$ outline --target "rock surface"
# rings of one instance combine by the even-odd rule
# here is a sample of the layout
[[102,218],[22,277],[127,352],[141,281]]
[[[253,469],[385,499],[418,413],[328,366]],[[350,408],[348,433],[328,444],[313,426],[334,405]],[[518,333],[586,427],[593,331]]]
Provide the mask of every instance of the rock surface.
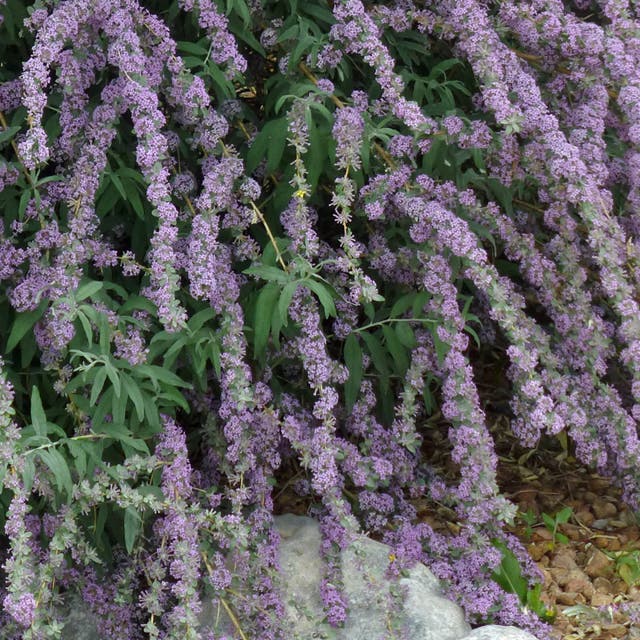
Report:
[[474,629],[469,635],[465,636],[464,640],[531,640],[534,638],[531,634],[512,626],[488,625]]
[[[369,640],[390,637],[388,629],[406,630],[406,637],[412,640],[460,640],[471,630],[459,607],[441,596],[437,579],[425,566],[418,566],[410,572],[409,577],[401,579],[396,590],[384,576],[389,563],[389,547],[363,536],[351,544],[342,554],[342,566],[345,591],[350,607],[350,612],[344,627],[338,630],[328,628],[329,633],[338,640]],[[295,639],[318,638],[318,620],[322,619],[322,608],[319,593],[319,586],[322,574],[322,561],[319,555],[320,533],[317,523],[313,519],[292,515],[276,517],[276,524],[281,536],[281,561],[286,591],[285,603],[294,628],[299,632]],[[305,614],[306,610],[313,612],[310,619]]]
[[[462,609],[442,596],[437,578],[423,565],[418,565],[404,578],[393,584],[385,576],[389,560],[390,547],[362,536],[355,541],[341,554],[345,591],[351,607],[344,628],[335,629],[324,623],[319,588],[323,570],[323,563],[319,552],[321,540],[318,523],[310,518],[286,514],[275,519],[281,538],[280,557],[288,628],[291,634],[286,640],[534,640],[534,636],[516,628],[491,625],[472,630],[464,618]],[[97,639],[96,623],[77,598],[71,608],[63,634],[64,640],[82,640]],[[203,628],[216,629],[218,633],[227,633],[230,638],[236,638],[229,618],[210,602],[204,601],[200,618]]]

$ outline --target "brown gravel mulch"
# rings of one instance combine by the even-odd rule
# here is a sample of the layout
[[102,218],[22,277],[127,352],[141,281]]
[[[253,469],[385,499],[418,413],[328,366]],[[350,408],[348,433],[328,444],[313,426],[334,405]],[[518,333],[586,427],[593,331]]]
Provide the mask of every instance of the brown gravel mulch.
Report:
[[[513,530],[522,541],[544,575],[542,599],[558,611],[554,626],[554,637],[565,640],[607,640],[615,638],[640,638],[640,630],[623,611],[627,608],[640,608],[640,529],[636,515],[621,501],[620,491],[606,479],[582,467],[565,451],[553,456],[547,452],[544,467],[539,460],[536,468],[508,457],[501,460],[501,484],[506,494],[518,506],[520,514],[529,514],[531,524],[520,523]],[[542,520],[543,513],[553,516],[566,507],[572,508],[568,523],[558,525],[558,531],[567,538],[567,542],[559,542]]]
[[[521,448],[510,432],[506,415],[494,416],[492,432],[499,457],[498,481],[502,491],[518,508],[517,524],[510,529],[525,546],[544,576],[541,600],[556,613],[551,636],[558,640],[640,640],[640,626],[634,624],[627,609],[635,610],[635,618],[640,620],[640,514],[636,515],[621,500],[621,492],[608,480],[581,465],[571,454],[571,445],[561,438],[545,438],[537,448],[532,450]],[[426,459],[437,471],[454,480],[459,473],[449,458],[448,427],[435,416],[429,420],[430,437],[423,450]],[[459,531],[452,511],[416,500],[419,516],[438,530]],[[309,503],[287,488],[276,499],[276,512],[306,513]],[[566,507],[572,508],[568,522],[559,525],[557,531],[566,537],[566,543],[557,539],[543,522],[543,513],[552,517]],[[528,523],[522,515],[528,514]]]

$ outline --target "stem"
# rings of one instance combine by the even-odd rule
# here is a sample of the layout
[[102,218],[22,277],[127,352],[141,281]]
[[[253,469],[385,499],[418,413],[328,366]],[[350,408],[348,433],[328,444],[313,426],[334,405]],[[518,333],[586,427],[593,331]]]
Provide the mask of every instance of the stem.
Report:
[[278,261],[282,267],[284,271],[288,271],[288,267],[284,261],[276,241],[265,218],[263,214],[257,206],[254,201],[250,201],[250,205],[257,217],[263,225],[266,231],[270,241],[274,248],[276,255]]
[[429,322],[433,323],[437,321],[432,319],[426,318],[388,318],[390,319],[383,320],[365,325],[356,329],[354,329],[352,333],[358,333],[371,328],[395,322],[420,323]]
[[[243,640],[248,640],[247,636],[245,635],[237,618],[229,605],[223,597],[218,596],[219,603],[221,603],[239,634]],[[201,551],[201,555],[206,567],[209,574],[213,574],[213,569],[208,561],[208,559],[205,551]]]
[[[250,200],[249,203],[252,209],[264,227],[266,231],[270,241],[274,248],[276,256],[284,271],[288,271],[288,268],[283,258],[276,241],[266,220],[263,214],[253,200]],[[221,141],[223,152],[226,157],[231,156],[225,144]]]
[[247,636],[244,633],[241,627],[237,618],[228,604],[224,598],[220,597],[218,598],[225,609],[233,624],[236,628],[242,639],[243,640],[248,640]]
[[[17,146],[13,138],[10,143],[10,144],[21,166],[21,168],[31,188],[35,188],[32,178],[30,174],[26,169],[23,163]],[[9,128],[8,124],[2,111],[0,111],[0,124],[5,130]]]
[[87,434],[85,435],[73,436],[73,437],[61,439],[54,442],[50,442],[28,450],[23,455],[27,455],[36,451],[52,447],[71,441],[79,440],[84,439],[102,439],[112,437],[107,434]]

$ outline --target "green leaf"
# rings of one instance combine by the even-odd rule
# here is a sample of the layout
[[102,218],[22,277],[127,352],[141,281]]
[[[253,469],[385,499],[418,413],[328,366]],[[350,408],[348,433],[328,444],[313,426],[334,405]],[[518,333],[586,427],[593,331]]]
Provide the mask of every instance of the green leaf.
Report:
[[282,289],[278,303],[278,309],[282,325],[286,327],[288,323],[288,316],[289,318],[288,310],[290,306],[292,298],[299,285],[298,281],[287,283]]
[[416,297],[416,293],[410,293],[402,296],[396,300],[391,309],[389,313],[389,318],[396,318],[401,316],[412,307],[412,305]]
[[177,46],[178,50],[183,51],[189,53],[193,55],[206,57],[208,53],[208,49],[202,45],[197,43],[186,41],[178,41]]
[[193,315],[187,323],[188,328],[194,333],[198,331],[207,321],[213,319],[216,315],[214,309],[210,307],[202,310]]
[[31,192],[28,188],[22,194],[19,202],[18,211],[18,218],[21,222],[24,218],[25,213],[28,205],[31,199]]
[[290,276],[283,270],[277,267],[266,265],[256,265],[244,270],[243,273],[257,276],[268,281],[278,282],[284,284],[290,281]]
[[74,295],[76,301],[81,301],[92,296],[100,290],[101,290],[103,286],[103,282],[99,281],[89,281],[82,285],[78,288]]
[[423,399],[427,415],[432,416],[435,406],[435,400],[427,382],[423,389]]
[[414,332],[410,324],[405,322],[396,322],[395,325],[395,330],[398,340],[402,345],[408,349],[414,349],[417,345],[417,343]]
[[[187,343],[187,336],[183,335],[176,340],[169,348],[165,353],[163,357],[163,365],[168,369],[172,367],[174,363],[180,352]],[[172,334],[174,336],[176,335]]]
[[168,400],[172,406],[180,406],[187,414],[190,413],[190,406],[184,396],[179,390],[172,387],[167,387],[162,392],[157,394],[157,398],[162,399]]
[[261,359],[266,349],[269,336],[273,311],[280,293],[280,289],[277,284],[270,282],[262,288],[258,297],[255,308],[254,319],[254,358]]
[[270,173],[276,170],[280,163],[286,147],[288,124],[286,117],[282,117],[268,121],[254,139],[251,147],[247,155],[246,166],[246,170],[247,174],[252,173],[257,167],[263,158],[267,157],[266,172]]
[[359,334],[364,341],[371,356],[372,362],[378,371],[385,376],[388,376],[389,372],[386,353],[379,339],[376,335],[363,331]]
[[298,36],[300,29],[300,23],[295,23],[279,34],[277,41],[279,43],[284,42],[287,40],[295,38]]
[[114,185],[119,193],[122,199],[126,201],[127,197],[125,189],[119,176],[114,173],[110,173],[109,177],[111,181]]
[[90,406],[94,406],[102,390],[106,379],[107,373],[106,367],[100,367],[97,372],[94,380],[91,392],[90,399]]
[[110,184],[99,197],[96,209],[96,213],[100,219],[102,218],[108,213],[113,211],[120,199],[116,189]]
[[154,382],[157,381],[161,381],[171,386],[178,386],[191,389],[192,385],[189,383],[184,381],[176,374],[156,365],[148,365],[137,365],[135,369],[135,374],[141,374],[149,378]]
[[128,200],[137,216],[142,220],[145,220],[145,212],[144,205],[141,199],[137,189],[131,189],[127,188]]
[[637,556],[631,554],[628,556],[620,558],[616,566],[617,572],[627,585],[634,586],[640,582],[640,568]]
[[53,472],[57,487],[60,492],[65,491],[68,497],[72,496],[73,484],[70,472],[68,468],[66,460],[58,450],[54,448],[50,448],[37,451],[36,453],[49,468]]
[[133,507],[126,507],[124,514],[124,533],[125,547],[128,553],[131,554],[134,548],[136,540],[137,539],[141,529],[142,521],[138,511]]
[[425,313],[425,307],[431,296],[428,292],[424,291],[416,294],[412,306],[412,313],[414,317],[418,318],[422,318]]
[[97,517],[95,523],[95,533],[96,537],[100,537],[104,530],[110,508],[107,504],[101,504],[98,510]]
[[335,18],[333,14],[330,10],[325,7],[320,6],[310,3],[306,3],[302,10],[306,13],[316,18],[317,20],[322,21],[330,25],[335,24]]
[[163,428],[161,424],[157,405],[154,400],[150,395],[146,394],[144,396],[146,424],[150,429],[145,431],[145,436],[147,433],[150,435],[156,434],[161,432]]
[[144,399],[139,387],[131,377],[127,373],[122,373],[121,376],[124,387],[127,394],[134,404],[139,421],[142,422],[144,418]]
[[307,34],[298,40],[296,45],[293,49],[290,55],[289,60],[289,69],[293,69],[302,56],[304,52],[310,48],[310,45],[314,44],[316,41],[314,37],[308,34]]
[[502,543],[495,542],[495,546],[503,553],[503,558],[498,572],[494,572],[493,577],[506,591],[516,594],[523,605],[527,600],[527,581],[522,575],[520,565],[514,554]]
[[120,395],[112,395],[112,408],[111,412],[114,423],[124,423],[125,419],[126,410],[127,402],[128,398],[126,392]]
[[571,507],[567,506],[558,512],[555,516],[555,520],[559,523],[567,523],[571,516],[573,512]]
[[44,299],[36,310],[25,312],[20,312],[15,319],[6,344],[5,353],[9,353],[33,327],[37,321],[41,318],[47,308],[48,302]]
[[555,521],[552,517],[545,513],[543,513],[542,516],[543,521],[548,530],[552,531],[553,532],[556,527]]
[[382,325],[382,331],[384,336],[387,349],[391,355],[394,362],[396,371],[402,377],[408,368],[409,362],[405,349],[398,339],[393,329],[388,324]]
[[32,456],[23,456],[23,473],[22,477],[25,490],[27,494],[30,494],[32,489],[33,483],[35,476],[35,465]]
[[[87,469],[87,455],[82,443],[76,440],[70,439],[65,439],[64,442],[67,446],[71,454],[74,458],[74,463],[80,479],[85,477]],[[88,442],[83,444],[89,444]]]
[[141,296],[133,294],[129,294],[129,296],[124,303],[120,306],[119,313],[121,314],[125,314],[134,309],[140,309],[145,311],[151,315],[152,317],[156,315],[157,310],[155,305],[147,299]]
[[106,361],[105,364],[106,375],[108,376],[113,386],[114,392],[116,397],[119,397],[121,392],[121,385],[118,372],[115,368],[110,362]]
[[267,56],[266,52],[260,43],[255,37],[251,31],[247,29],[240,29],[236,27],[237,21],[232,18],[230,21],[231,31],[236,37],[244,42],[255,51],[260,54],[264,58],[268,57]]
[[345,385],[345,399],[347,411],[350,412],[354,405],[362,383],[363,372],[362,351],[357,337],[353,332],[346,338],[344,349],[344,360],[349,372],[349,377]]
[[94,427],[93,431],[96,433],[101,433],[117,441],[124,443],[134,449],[142,452],[148,455],[149,451],[148,447],[144,441],[138,438],[132,437],[131,432],[125,424],[113,422],[107,423],[103,423]]
[[15,136],[15,134],[19,132],[21,128],[20,126],[11,126],[7,128],[0,131],[0,144],[9,140]]
[[450,345],[442,341],[439,337],[437,333],[437,325],[433,325],[431,332],[438,360],[438,363],[441,365],[450,349]]
[[88,319],[84,313],[78,309],[77,316],[83,328],[85,335],[87,339],[87,346],[91,346],[93,335],[91,325]]
[[37,387],[33,385],[31,396],[31,420],[35,431],[38,435],[45,436],[47,433],[47,421],[46,414],[43,407],[39,391]]
[[306,155],[306,165],[308,173],[308,182],[310,186],[311,193],[315,192],[320,176],[327,166],[327,139],[330,137],[327,130],[314,126],[309,132],[309,149]]
[[97,324],[100,332],[99,341],[100,352],[105,355],[110,354],[110,346],[111,330],[108,323],[107,319],[103,313],[98,313],[98,320]]
[[24,336],[20,343],[21,347],[21,365],[24,370],[26,370],[39,350],[33,332],[30,332]]
[[479,336],[477,332],[473,328],[468,325],[465,325],[464,330],[473,338],[476,345],[479,349],[481,346],[481,344]]
[[162,501],[166,498],[163,493],[161,487],[155,485],[149,484],[143,484],[136,488],[137,492],[144,496],[150,495],[157,499],[157,500]]
[[336,316],[336,310],[334,300],[329,288],[324,284],[316,280],[309,279],[300,282],[301,285],[306,287],[316,294],[324,310],[325,317]]
[[274,305],[271,316],[271,335],[275,348],[278,349],[280,348],[280,333],[282,329],[282,322],[278,305]]
[[262,264],[268,265],[277,266],[278,262],[278,255],[276,252],[275,246],[277,246],[279,253],[284,253],[287,249],[291,241],[287,238],[275,237],[275,245],[270,242],[264,247],[262,257]]

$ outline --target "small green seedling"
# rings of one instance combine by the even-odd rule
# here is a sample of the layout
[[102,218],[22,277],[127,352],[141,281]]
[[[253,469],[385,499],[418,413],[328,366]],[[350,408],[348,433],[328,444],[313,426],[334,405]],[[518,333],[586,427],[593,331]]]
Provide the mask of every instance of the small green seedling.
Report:
[[617,573],[629,587],[640,585],[640,550],[635,550],[631,551],[623,551],[612,553],[604,553],[615,560],[615,569]]
[[556,616],[556,610],[548,608],[540,598],[542,587],[539,583],[530,588],[526,579],[522,574],[520,565],[515,555],[500,541],[494,540],[493,545],[501,551],[503,558],[499,567],[493,572],[492,577],[506,592],[513,593],[517,595],[523,607],[531,611],[544,621],[552,623]]
[[570,541],[567,536],[558,531],[559,524],[567,523],[572,514],[572,507],[564,507],[552,517],[545,513],[542,514],[543,521],[546,527],[552,534],[552,545],[554,548],[557,543],[566,544]]
[[525,512],[520,512],[520,519],[524,522],[526,526],[524,534],[527,540],[531,539],[533,532],[533,527],[537,521],[537,516],[535,512],[530,508]]

